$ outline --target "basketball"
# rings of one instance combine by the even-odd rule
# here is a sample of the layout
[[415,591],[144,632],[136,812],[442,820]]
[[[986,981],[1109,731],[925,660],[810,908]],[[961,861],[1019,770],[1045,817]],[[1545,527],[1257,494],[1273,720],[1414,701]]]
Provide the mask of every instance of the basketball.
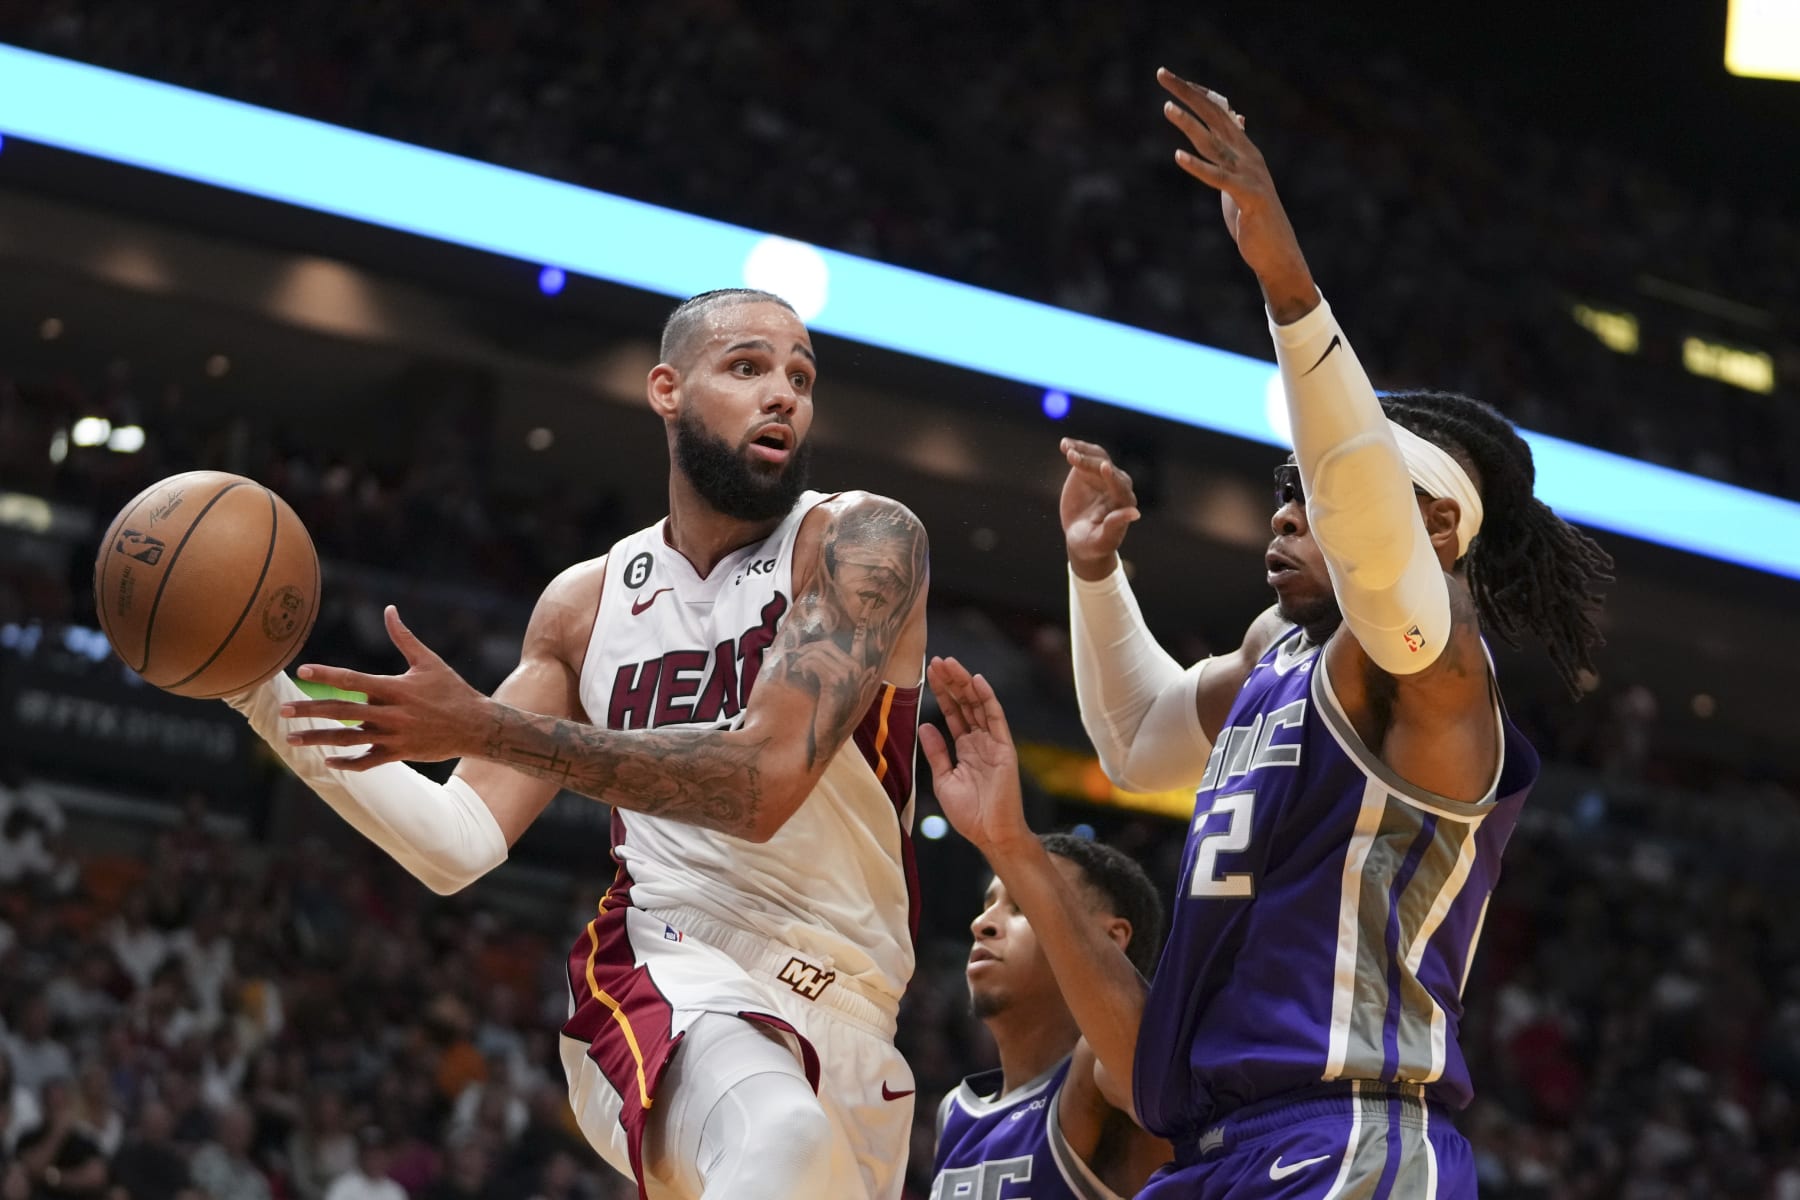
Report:
[[289,504],[252,479],[217,471],[194,471],[167,477],[143,491],[118,513],[99,546],[94,575],[95,604],[102,630],[118,656],[148,682],[168,692],[196,698],[218,698],[250,689],[286,666],[297,654],[315,622],[320,594],[320,571],[312,540]]

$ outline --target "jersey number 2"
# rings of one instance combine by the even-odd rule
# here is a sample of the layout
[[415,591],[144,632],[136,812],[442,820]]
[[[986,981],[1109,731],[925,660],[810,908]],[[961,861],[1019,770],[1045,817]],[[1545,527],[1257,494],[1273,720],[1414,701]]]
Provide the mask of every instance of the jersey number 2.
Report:
[[1215,797],[1208,815],[1199,819],[1206,821],[1214,814],[1229,813],[1228,828],[1204,835],[1199,842],[1190,885],[1190,896],[1198,898],[1251,898],[1254,893],[1254,876],[1249,873],[1217,874],[1217,858],[1222,853],[1239,853],[1249,848],[1252,829],[1252,814],[1256,794],[1252,790]]

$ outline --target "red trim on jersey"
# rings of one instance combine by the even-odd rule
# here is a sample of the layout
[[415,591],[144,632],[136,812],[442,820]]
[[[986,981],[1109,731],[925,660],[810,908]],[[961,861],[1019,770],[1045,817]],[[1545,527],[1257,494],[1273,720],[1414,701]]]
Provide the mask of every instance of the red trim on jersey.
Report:
[[[596,915],[573,945],[568,958],[568,977],[576,1008],[560,1032],[588,1044],[588,1054],[624,1101],[619,1119],[626,1132],[630,1162],[639,1186],[640,1200],[648,1200],[643,1180],[642,1145],[648,1116],[660,1081],[682,1039],[671,1032],[674,1011],[646,969],[636,965],[627,927],[632,879],[614,849],[614,857],[619,863],[614,883],[600,902]],[[623,824],[616,809],[613,815],[614,847],[623,840]]]
[[790,1023],[774,1015],[756,1011],[740,1011],[736,1015],[743,1020],[763,1024],[794,1037],[801,1048],[803,1068],[814,1094],[818,1093],[821,1076],[819,1055],[809,1039]]
[[900,688],[885,682],[853,733],[852,738],[898,812],[912,800],[920,687]]
[[854,741],[893,804],[900,827],[903,866],[908,890],[909,928],[913,943],[917,944],[921,910],[920,891],[913,841],[905,820],[913,794],[920,687],[901,688],[885,683],[852,735]]

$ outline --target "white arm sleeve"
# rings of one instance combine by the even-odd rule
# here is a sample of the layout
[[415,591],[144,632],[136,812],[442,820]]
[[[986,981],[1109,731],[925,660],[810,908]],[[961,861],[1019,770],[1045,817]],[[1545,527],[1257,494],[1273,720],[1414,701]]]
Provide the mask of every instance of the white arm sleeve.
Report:
[[1324,300],[1312,312],[1287,326],[1271,323],[1290,419],[1296,458],[1305,490],[1308,524],[1323,553],[1344,620],[1366,653],[1382,670],[1395,675],[1414,674],[1433,663],[1446,646],[1451,626],[1448,588],[1441,565],[1420,517],[1407,467],[1370,382]]
[[325,762],[328,755],[355,754],[355,748],[294,746],[285,741],[288,730],[336,727],[337,722],[315,719],[283,719],[279,714],[282,703],[310,699],[283,671],[252,691],[226,700],[298,776],[353,827],[441,896],[458,891],[506,860],[509,844],[489,808],[469,785],[458,777],[440,785],[401,763],[385,764],[360,773],[335,770]]
[[1083,581],[1070,570],[1071,646],[1079,708],[1083,725],[1109,778],[1124,791],[1155,792],[1198,785],[1212,748],[1198,718],[1197,692],[1204,661],[1185,670],[1157,644],[1149,632],[1121,568],[1105,579],[1097,582]]

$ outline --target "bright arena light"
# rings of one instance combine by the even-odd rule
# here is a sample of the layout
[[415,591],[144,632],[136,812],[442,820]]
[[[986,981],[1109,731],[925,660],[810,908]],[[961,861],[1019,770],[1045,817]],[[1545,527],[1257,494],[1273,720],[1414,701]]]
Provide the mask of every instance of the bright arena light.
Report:
[[939,840],[945,837],[949,828],[947,820],[941,816],[934,813],[923,818],[920,823],[920,832],[923,837],[929,840]]
[[145,432],[142,427],[135,425],[122,425],[112,429],[106,440],[107,449],[119,453],[136,453],[142,449],[146,440]]
[[1792,0],[1731,0],[1728,11],[1726,42],[1724,61],[1728,71],[1738,76],[1785,80],[1800,80],[1800,4]]
[[[8,135],[536,264],[555,263],[582,276],[679,298],[717,287],[737,270],[748,284],[783,294],[818,332],[1202,428],[1258,444],[1287,446],[1269,400],[1271,363],[1182,339],[537,176],[0,44],[0,125]],[[1800,504],[1524,430],[1537,462],[1537,495],[1570,521],[1800,579]],[[305,322],[336,329],[349,309],[370,302],[340,284],[289,302]]]
[[70,437],[73,444],[79,447],[93,447],[105,444],[113,431],[111,425],[107,418],[90,416],[78,419],[72,426]]
[[560,268],[553,266],[544,266],[539,274],[538,283],[541,292],[548,296],[555,296],[562,292],[566,284],[566,273]]
[[1276,441],[1281,446],[1291,448],[1292,444],[1291,425],[1286,401],[1286,397],[1279,370],[1271,372],[1264,389],[1264,415]]
[[820,251],[809,244],[775,236],[766,236],[754,244],[744,262],[742,275],[745,286],[773,293],[788,301],[803,321],[810,323],[824,310],[829,296],[830,269]]
[[1042,399],[1042,410],[1046,416],[1053,420],[1060,420],[1067,416],[1071,407],[1071,399],[1067,392],[1057,389],[1050,389],[1045,392]]

